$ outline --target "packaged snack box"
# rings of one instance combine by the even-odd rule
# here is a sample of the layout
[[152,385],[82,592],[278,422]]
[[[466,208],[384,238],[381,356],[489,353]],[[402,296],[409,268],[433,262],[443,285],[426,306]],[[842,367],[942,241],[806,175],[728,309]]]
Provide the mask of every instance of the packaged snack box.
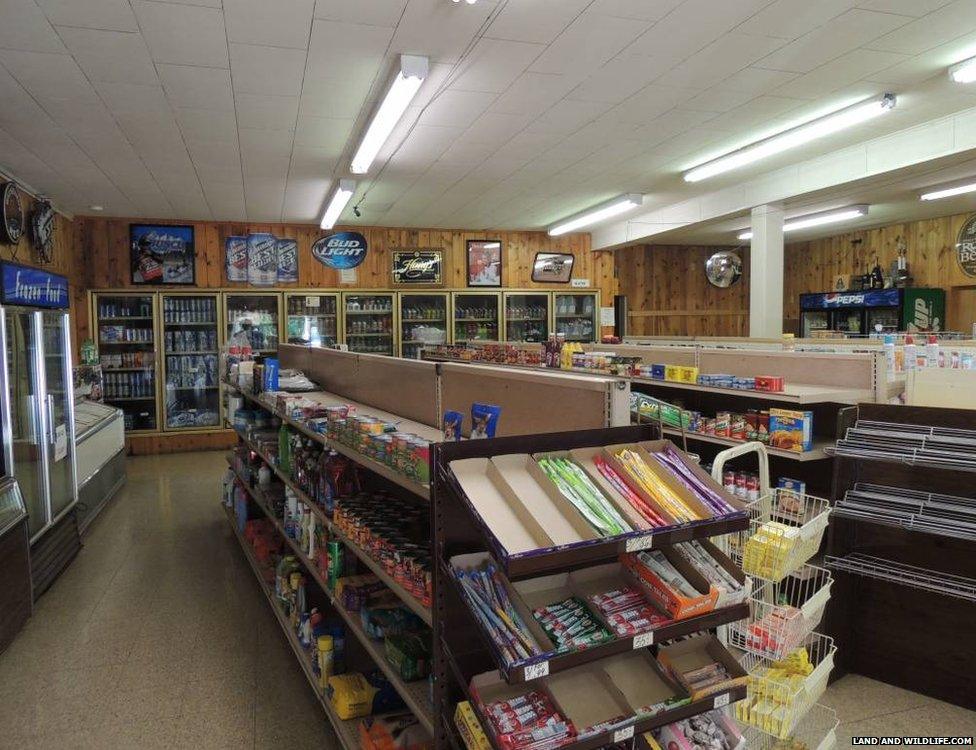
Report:
[[802,452],[812,450],[813,439],[812,435],[813,413],[809,411],[803,411],[780,409],[769,409],[769,423],[770,445],[775,448],[796,452]]

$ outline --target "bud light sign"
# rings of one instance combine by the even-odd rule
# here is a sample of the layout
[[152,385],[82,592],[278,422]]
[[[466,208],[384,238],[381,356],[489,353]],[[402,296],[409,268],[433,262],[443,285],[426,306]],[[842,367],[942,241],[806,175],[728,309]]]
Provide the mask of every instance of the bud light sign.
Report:
[[342,270],[354,268],[360,265],[365,259],[367,252],[367,240],[363,235],[357,232],[340,232],[334,234],[321,237],[315,241],[312,247],[312,254],[320,262],[329,267]]

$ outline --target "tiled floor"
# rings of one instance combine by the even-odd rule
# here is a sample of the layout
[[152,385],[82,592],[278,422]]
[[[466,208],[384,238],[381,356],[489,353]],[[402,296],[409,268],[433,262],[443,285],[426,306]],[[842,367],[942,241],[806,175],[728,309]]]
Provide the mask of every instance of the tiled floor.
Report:
[[[225,467],[221,453],[202,453],[130,459],[128,484],[95,523],[78,558],[38,604],[34,618],[0,660],[0,748],[46,749],[258,748],[327,750],[336,746],[325,718],[262,596],[218,505],[219,482]],[[851,734],[956,734],[976,731],[976,713],[858,677],[847,677],[829,689],[826,699],[842,720],[837,747],[848,747]]]

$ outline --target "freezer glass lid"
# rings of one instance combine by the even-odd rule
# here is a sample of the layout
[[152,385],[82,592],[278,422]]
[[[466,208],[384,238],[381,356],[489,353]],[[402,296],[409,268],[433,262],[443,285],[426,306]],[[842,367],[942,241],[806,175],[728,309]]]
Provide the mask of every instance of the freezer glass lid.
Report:
[[15,479],[7,477],[0,480],[0,533],[4,532],[9,526],[22,518],[26,515],[26,510],[19,486]]

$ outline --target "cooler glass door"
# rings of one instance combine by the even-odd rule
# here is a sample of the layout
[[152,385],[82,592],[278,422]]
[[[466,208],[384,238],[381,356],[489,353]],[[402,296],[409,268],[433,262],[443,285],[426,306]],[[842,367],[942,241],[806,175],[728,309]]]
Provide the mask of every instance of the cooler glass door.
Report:
[[74,415],[73,382],[70,353],[70,338],[67,313],[50,311],[42,313],[44,376],[46,388],[45,403],[46,428],[47,434],[46,447],[52,522],[56,520],[74,504],[77,498],[75,467]]
[[15,477],[19,483],[28,515],[28,527],[31,538],[36,537],[47,525],[50,519],[44,473],[44,429],[40,391],[41,348],[39,342],[39,320],[34,312],[5,308],[1,330],[4,360],[3,377],[3,432],[6,472]]
[[811,337],[815,331],[828,330],[830,323],[830,313],[827,311],[807,311],[802,313],[802,338]]

